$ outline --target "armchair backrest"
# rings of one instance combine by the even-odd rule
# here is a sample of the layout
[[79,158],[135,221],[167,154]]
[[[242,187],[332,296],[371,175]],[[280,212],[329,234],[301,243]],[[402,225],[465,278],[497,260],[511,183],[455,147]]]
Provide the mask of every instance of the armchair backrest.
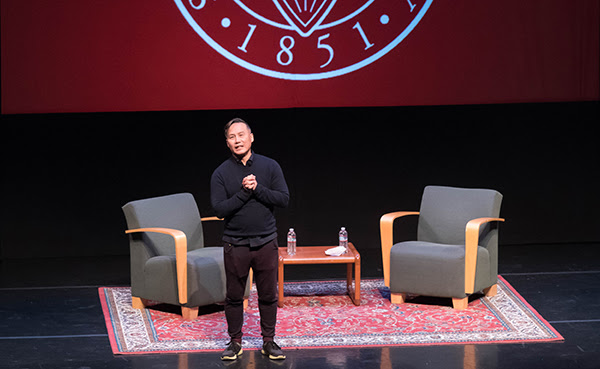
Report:
[[[134,201],[128,203],[122,207],[129,229],[156,227],[177,229],[184,232],[187,239],[188,251],[204,247],[203,229],[199,212],[194,197],[189,192],[170,195]],[[166,235],[148,232],[143,234],[144,243],[152,255],[174,255],[173,238]]]
[[[417,235],[419,241],[447,244],[465,244],[465,227],[469,220],[484,217],[499,217],[502,195],[495,190],[483,189],[472,189],[438,186],[427,186],[424,190],[420,210]],[[495,224],[488,224],[480,231],[480,246],[487,247],[497,247],[497,229]]]

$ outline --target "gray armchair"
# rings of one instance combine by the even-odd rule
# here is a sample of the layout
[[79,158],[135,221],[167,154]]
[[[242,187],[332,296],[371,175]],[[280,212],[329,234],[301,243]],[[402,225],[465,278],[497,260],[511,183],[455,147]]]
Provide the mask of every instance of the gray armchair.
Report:
[[[419,212],[396,212],[383,215],[380,221],[382,255],[385,285],[390,288],[392,303],[399,304],[405,301],[407,293],[419,295],[442,297],[452,297],[454,309],[465,309],[468,305],[468,295],[481,291],[487,296],[495,296],[497,289],[498,261],[498,235],[497,222],[505,220],[499,217],[502,196],[498,191],[483,189],[470,189],[436,186],[427,186],[424,191]],[[393,220],[408,215],[418,215],[417,241],[410,241],[393,244]]]
[[225,301],[226,284],[222,247],[205,247],[203,232],[202,221],[219,219],[215,217],[201,218],[194,198],[189,192],[129,202],[122,208],[126,218],[130,243],[132,304],[134,308],[143,309],[147,304],[147,299],[175,305],[181,305],[183,318],[191,320],[198,316],[198,307]]

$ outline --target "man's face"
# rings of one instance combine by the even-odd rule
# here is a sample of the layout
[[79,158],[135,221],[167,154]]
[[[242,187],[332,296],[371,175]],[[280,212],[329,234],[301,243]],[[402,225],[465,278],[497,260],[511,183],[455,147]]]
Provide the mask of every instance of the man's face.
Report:
[[253,134],[250,131],[246,124],[242,123],[234,123],[229,127],[227,135],[226,142],[228,147],[235,156],[242,158],[246,156],[250,151],[252,143],[254,140]]

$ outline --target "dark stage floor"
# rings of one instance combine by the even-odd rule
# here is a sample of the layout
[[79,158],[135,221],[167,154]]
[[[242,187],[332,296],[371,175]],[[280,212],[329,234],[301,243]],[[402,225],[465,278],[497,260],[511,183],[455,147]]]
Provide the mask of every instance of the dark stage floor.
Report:
[[[98,286],[129,285],[128,257],[105,257],[72,259],[6,260],[0,263],[0,368],[225,368],[442,368],[448,369],[457,368],[507,368],[600,368],[600,244],[571,245],[554,245],[501,246],[499,271],[533,307],[563,335],[566,341],[557,343],[468,345],[409,347],[287,350],[287,360],[273,363],[256,351],[246,351],[239,361],[227,364],[220,361],[218,353],[210,353],[114,356],[111,351],[97,291]],[[313,275],[323,279],[344,277],[345,268],[333,268],[326,274],[324,267],[286,266],[286,279],[301,280]],[[382,277],[379,250],[360,250],[362,257],[362,278]]]

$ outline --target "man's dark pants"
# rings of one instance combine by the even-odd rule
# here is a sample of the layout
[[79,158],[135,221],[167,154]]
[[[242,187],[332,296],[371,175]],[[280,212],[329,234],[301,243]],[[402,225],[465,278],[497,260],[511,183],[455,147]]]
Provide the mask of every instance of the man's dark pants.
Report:
[[278,294],[277,289],[278,245],[276,239],[258,247],[251,247],[247,245],[233,245],[228,243],[224,243],[224,258],[226,277],[227,294],[225,308],[225,313],[228,326],[228,332],[232,340],[241,342],[244,318],[243,301],[250,267],[252,268],[257,289],[259,310],[261,322],[261,331],[264,341],[273,340],[275,333]]

